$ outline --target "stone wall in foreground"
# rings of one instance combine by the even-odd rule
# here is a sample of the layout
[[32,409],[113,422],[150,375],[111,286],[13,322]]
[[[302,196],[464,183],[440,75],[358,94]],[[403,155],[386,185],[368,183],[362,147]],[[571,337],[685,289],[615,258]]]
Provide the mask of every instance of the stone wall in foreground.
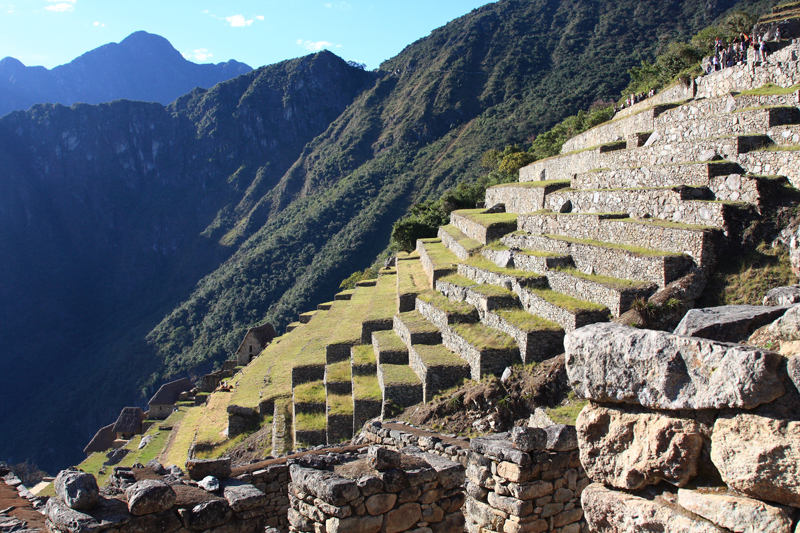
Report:
[[[585,488],[580,499],[589,526],[597,533],[629,531],[702,532],[752,531],[780,533],[795,533],[800,498],[800,356],[785,357],[776,352],[751,346],[633,328],[618,324],[595,324],[569,334],[565,340],[568,380],[577,394],[592,401],[580,412],[576,424],[581,463],[594,483]],[[709,329],[705,336],[719,336],[727,328],[742,326],[733,323]],[[779,321],[785,321],[791,313],[796,331],[800,308],[792,308]],[[723,308],[713,308],[718,315]]]

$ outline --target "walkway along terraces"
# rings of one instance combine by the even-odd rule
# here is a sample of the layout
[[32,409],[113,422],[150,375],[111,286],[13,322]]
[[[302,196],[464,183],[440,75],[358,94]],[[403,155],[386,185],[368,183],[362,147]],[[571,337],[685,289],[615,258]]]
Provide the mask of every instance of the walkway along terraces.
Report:
[[705,76],[686,86],[678,84],[618,114],[615,118],[566,142],[560,155],[521,168],[518,182],[489,188],[484,208],[452,212],[450,224],[439,229],[438,238],[419,240],[414,253],[399,253],[394,267],[382,269],[377,280],[366,281],[304,315],[231,380],[232,390],[220,404],[228,412],[207,435],[219,435],[218,441],[195,444],[211,446],[270,420],[273,425],[273,455],[296,447],[348,440],[370,418],[389,415],[385,410],[429,401],[437,392],[468,379],[501,373],[508,365],[544,360],[562,353],[565,333],[592,323],[607,321],[626,312],[637,297],[646,299],[691,272],[713,270],[722,239],[735,237],[741,215],[758,213],[766,198],[800,182],[800,76],[797,60],[797,42],[772,55],[768,64],[749,63]]

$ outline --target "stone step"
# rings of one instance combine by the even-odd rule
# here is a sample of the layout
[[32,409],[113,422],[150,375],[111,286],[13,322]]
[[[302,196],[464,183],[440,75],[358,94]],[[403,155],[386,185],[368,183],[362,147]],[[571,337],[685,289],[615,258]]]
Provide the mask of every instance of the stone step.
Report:
[[501,331],[480,323],[472,324],[455,324],[442,330],[442,342],[445,347],[458,355],[460,359],[467,362],[472,380],[479,380],[488,375],[501,375],[505,368],[520,362],[520,352],[515,338]]
[[[524,250],[528,249],[562,254],[569,258],[569,262],[555,265],[541,272],[572,266],[583,272],[653,283],[661,288],[686,274],[693,263],[689,256],[679,253],[654,250],[633,246],[553,235],[534,235],[520,232],[516,232],[503,238],[505,244],[514,248]],[[514,264],[518,266],[529,265],[530,256],[517,251],[514,255]]]
[[567,333],[591,323],[609,321],[609,310],[605,307],[594,303],[576,299],[549,289],[523,289],[518,294],[523,308],[530,313],[560,325]]
[[438,280],[436,284],[436,290],[453,301],[464,301],[477,308],[480,315],[491,310],[517,306],[519,302],[515,293],[507,289],[493,285],[480,284],[466,277],[456,274]]
[[453,301],[436,291],[431,290],[421,294],[417,297],[416,306],[416,310],[431,323],[441,330],[453,324],[460,323],[474,323],[479,321],[480,317],[476,308],[462,301]]
[[485,213],[485,209],[468,209],[464,210],[453,211],[450,215],[450,223],[461,231],[465,235],[485,245],[500,238],[504,235],[516,229],[516,213]]
[[294,449],[305,447],[310,447],[323,445],[327,444],[327,433],[326,431],[327,419],[325,412],[319,413],[297,413],[293,418],[293,433]]
[[334,302],[330,301],[331,302],[325,302],[317,305],[317,310],[330,310]]
[[351,392],[344,394],[328,394],[327,399],[326,422],[326,444],[331,445],[336,444],[353,438],[354,430],[354,400]]
[[491,311],[484,316],[483,321],[487,326],[505,333],[514,338],[519,349],[520,358],[524,364],[543,361],[565,352],[563,342],[565,333],[563,328],[558,324],[533,315],[521,308],[511,308]]
[[[497,185],[486,189],[485,202],[487,209],[499,204],[504,204],[506,213],[525,213],[538,211],[544,209],[545,197],[549,194],[570,185],[568,180],[560,181],[536,181],[521,183],[512,183]],[[463,260],[467,258],[459,257]]]
[[404,313],[399,313],[394,316],[394,331],[401,340],[408,346],[415,344],[441,344],[441,334],[439,330],[417,311],[411,311]]
[[539,214],[519,215],[519,230],[535,235],[551,235],[603,242],[690,255],[698,266],[707,266],[715,261],[718,242],[722,233],[714,228],[661,221],[633,219],[624,214],[591,214],[572,213],[568,214]]
[[324,381],[327,394],[352,394],[352,378],[351,361],[342,361],[332,364],[326,365]]
[[513,250],[504,243],[508,240],[511,244],[519,232],[515,232],[504,236],[501,240],[486,246],[481,252],[483,256],[497,265],[507,265],[511,261],[515,269],[542,274],[553,268],[572,266],[572,260],[568,253],[559,253],[561,250],[552,250],[538,249],[531,247],[522,247],[518,245],[512,245],[518,249]]
[[409,348],[409,366],[418,377],[423,387],[422,401],[426,403],[430,401],[436,393],[456,385],[462,380],[470,378],[470,366],[460,357],[440,344],[427,345],[423,344],[412,344]]
[[318,310],[313,310],[301,314],[299,315],[298,320],[301,324],[306,324],[311,321],[312,318],[317,314]]
[[401,251],[397,256],[396,264],[398,272],[397,277],[397,301],[398,307],[397,312],[405,312],[414,310],[415,306],[415,302],[418,294],[430,289],[430,281],[419,259],[419,255],[416,251],[411,255]]
[[667,103],[649,107],[629,116],[620,116],[619,112],[614,119],[594,127],[567,140],[562,146],[561,153],[564,154],[605,144],[625,140],[631,135],[638,132],[650,132],[654,130],[656,117],[678,106],[678,103]]
[[381,416],[382,394],[380,385],[376,370],[372,375],[353,375],[352,393],[353,403],[353,416],[352,421],[354,434],[357,434],[368,420]]
[[460,260],[465,260],[474,255],[480,252],[482,245],[480,242],[467,236],[453,225],[439,226],[437,237],[442,241],[444,246],[448,249]]
[[375,356],[377,364],[387,364],[408,365],[408,347],[398,335],[393,331],[380,331],[373,333],[372,340],[373,352]]
[[364,317],[361,323],[361,335],[360,340],[361,344],[371,344],[372,332],[392,329],[393,323],[393,316],[397,311],[396,297],[397,293],[397,270],[393,269],[382,269]]
[[441,239],[434,238],[432,239],[418,239],[416,250],[419,254],[421,264],[428,277],[429,283],[428,288],[432,288],[436,280],[456,272],[457,269],[458,257],[445,247]]
[[[743,136],[729,136],[706,139],[682,140],[621,150],[607,151],[593,149],[560,155],[540,160],[520,169],[520,182],[544,180],[571,180],[577,174],[585,173],[600,169],[607,169],[611,170],[634,167],[676,164],[684,164],[696,162],[712,151],[723,158],[735,162],[740,162],[740,155],[775,144],[768,135],[745,135]],[[745,169],[749,171],[746,166],[742,164]]]
[[692,186],[709,186],[712,178],[738,173],[741,174],[745,172],[738,163],[727,161],[669,165],[662,165],[628,168],[621,168],[614,170],[601,169],[583,173],[576,174],[571,183],[572,189],[609,189],[655,187],[671,187],[683,185]]
[[340,292],[334,295],[334,300],[350,300],[355,292],[355,289],[349,289]]
[[[377,359],[375,347],[371,344],[369,345],[360,345],[351,347],[351,354],[350,363],[352,376],[360,375],[367,376],[376,374]],[[392,334],[396,339],[397,337],[390,331],[386,332]],[[375,334],[373,332],[373,340]]]
[[481,256],[473,258],[458,265],[458,274],[481,284],[493,285],[514,291],[517,286],[528,287],[545,287],[548,283],[546,277],[530,270],[501,267]]
[[699,117],[685,118],[681,119],[681,113],[666,114],[656,119],[653,135],[650,142],[655,146],[661,144],[680,141],[684,142],[694,139],[705,139],[724,136],[737,136],[761,134],[767,134],[771,128],[792,124],[800,123],[800,110],[796,107],[769,107],[760,109],[744,110]]
[[288,333],[299,327],[303,325],[301,322],[297,321],[298,322],[293,322],[287,325],[286,328],[286,333]]
[[707,188],[683,187],[669,188],[631,189],[562,190],[547,197],[547,209],[557,213],[577,212],[582,213],[626,213],[635,218],[652,218],[687,224],[709,226],[723,228],[733,217],[736,206],[731,203],[710,200],[711,193]]
[[386,411],[389,406],[408,407],[423,402],[423,383],[411,368],[407,365],[378,364],[378,376],[379,384],[382,394],[382,418],[389,418],[393,414]]
[[295,416],[299,413],[313,414],[316,413],[324,413],[326,408],[326,388],[323,380],[317,380],[298,385],[292,388],[292,395],[293,411]]
[[547,278],[550,289],[578,300],[592,302],[605,307],[616,317],[629,310],[635,299],[639,298],[646,299],[656,291],[657,285],[653,283],[642,282],[592,274],[587,274],[573,268],[574,269],[552,270],[547,273]]

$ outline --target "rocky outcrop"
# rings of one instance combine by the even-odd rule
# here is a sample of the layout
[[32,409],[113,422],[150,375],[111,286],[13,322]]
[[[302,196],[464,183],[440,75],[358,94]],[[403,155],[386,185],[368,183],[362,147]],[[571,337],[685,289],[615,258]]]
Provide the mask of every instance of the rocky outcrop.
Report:
[[746,346],[729,344],[647,330],[641,330],[619,324],[607,323],[590,325],[571,333],[565,338],[566,360],[569,382],[578,394],[592,401],[636,404],[655,409],[693,409],[752,408],[780,397],[785,390],[777,372],[782,359],[777,353]]
[[99,498],[99,488],[93,475],[75,470],[64,470],[59,473],[54,482],[54,488],[57,495],[69,508],[80,511],[90,509],[95,506]]
[[788,306],[767,306],[730,305],[719,307],[689,310],[673,332],[678,335],[698,337],[723,342],[740,342],[746,339],[757,329],[772,322],[781,316],[788,310]]

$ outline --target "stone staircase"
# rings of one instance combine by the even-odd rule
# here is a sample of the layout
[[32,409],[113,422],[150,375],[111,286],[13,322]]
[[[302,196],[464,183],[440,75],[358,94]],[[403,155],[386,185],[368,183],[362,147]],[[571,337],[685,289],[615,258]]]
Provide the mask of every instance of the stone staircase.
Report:
[[[783,69],[779,76],[760,65],[737,67],[701,78],[686,86],[677,84],[565,143],[561,154],[521,168],[518,182],[488,188],[484,208],[454,211],[436,238],[419,240],[413,253],[399,253],[394,267],[382,269],[377,279],[361,282],[354,290],[344,291],[290,325],[283,350],[292,360],[287,428],[291,427],[294,446],[331,444],[348,439],[371,417],[391,417],[396,409],[431,401],[436,394],[465,380],[500,374],[511,364],[540,362],[562,353],[565,333],[623,315],[639,299],[645,300],[691,272],[714,269],[720,244],[735,231],[739,216],[759,210],[763,201],[789,184],[800,184],[800,91],[770,87],[753,92],[755,81],[785,86],[800,82],[796,61],[777,59],[769,67]],[[273,409],[270,399],[261,399],[260,409]],[[719,91],[721,85],[740,92]]]

